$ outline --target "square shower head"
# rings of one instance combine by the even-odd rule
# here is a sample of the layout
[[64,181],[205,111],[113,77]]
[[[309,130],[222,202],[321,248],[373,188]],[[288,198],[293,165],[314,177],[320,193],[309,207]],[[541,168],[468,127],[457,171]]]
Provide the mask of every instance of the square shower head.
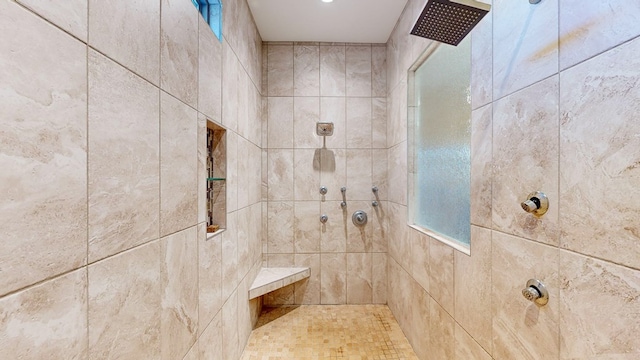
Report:
[[410,34],[457,46],[490,10],[491,5],[471,0],[429,0],[416,22]]

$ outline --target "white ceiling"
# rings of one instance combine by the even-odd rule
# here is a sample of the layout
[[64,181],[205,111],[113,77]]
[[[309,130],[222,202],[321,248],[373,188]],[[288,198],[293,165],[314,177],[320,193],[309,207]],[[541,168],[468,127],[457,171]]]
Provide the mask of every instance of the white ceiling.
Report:
[[302,41],[325,42],[380,43],[386,43],[405,5],[408,0],[335,0],[331,3],[325,3],[320,0],[247,0],[252,12],[263,41]]

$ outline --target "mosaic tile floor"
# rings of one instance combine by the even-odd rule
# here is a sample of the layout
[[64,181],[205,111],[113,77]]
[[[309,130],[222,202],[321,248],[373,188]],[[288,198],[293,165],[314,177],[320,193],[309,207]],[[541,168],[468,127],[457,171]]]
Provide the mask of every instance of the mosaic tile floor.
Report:
[[284,359],[307,360],[316,359],[401,360],[418,359],[389,309],[386,305],[341,305],[337,306],[321,305],[305,305],[296,307],[265,308],[259,319],[256,327],[252,332],[242,356],[241,360],[269,360]]

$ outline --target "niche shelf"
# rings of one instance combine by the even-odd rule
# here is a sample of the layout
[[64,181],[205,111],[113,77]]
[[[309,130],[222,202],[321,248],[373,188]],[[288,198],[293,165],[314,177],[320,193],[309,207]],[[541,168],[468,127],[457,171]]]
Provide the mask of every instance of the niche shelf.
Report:
[[210,235],[226,228],[226,162],[227,158],[226,149],[226,130],[222,127],[210,121],[207,121],[207,165],[206,192],[207,214],[206,218],[207,224],[207,234]]

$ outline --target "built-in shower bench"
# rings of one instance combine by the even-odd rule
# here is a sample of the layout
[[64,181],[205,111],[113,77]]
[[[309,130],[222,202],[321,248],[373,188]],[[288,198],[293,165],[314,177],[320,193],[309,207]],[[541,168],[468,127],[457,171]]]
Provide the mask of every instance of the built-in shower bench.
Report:
[[309,277],[310,275],[310,267],[273,267],[271,268],[262,268],[256,277],[249,290],[249,299],[253,299],[261,296],[265,294]]

